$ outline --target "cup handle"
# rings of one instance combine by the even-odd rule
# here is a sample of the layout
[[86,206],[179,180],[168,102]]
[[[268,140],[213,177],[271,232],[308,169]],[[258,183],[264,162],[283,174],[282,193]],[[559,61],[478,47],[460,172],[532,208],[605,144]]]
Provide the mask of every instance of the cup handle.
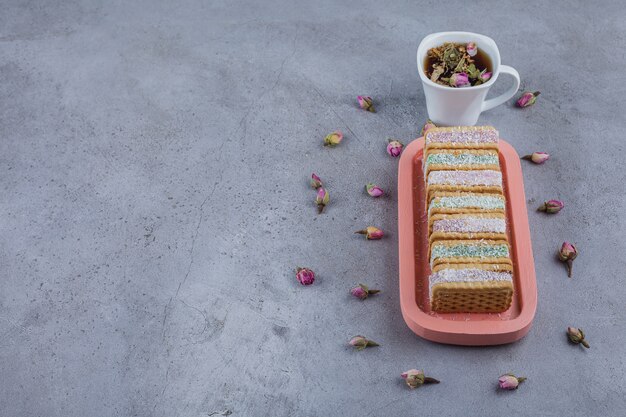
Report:
[[482,105],[482,111],[490,110],[491,109],[502,104],[508,100],[515,95],[519,88],[520,84],[520,77],[518,72],[514,68],[504,65],[500,65],[500,73],[510,74],[514,79],[514,85],[508,90],[504,93],[497,97],[484,101]]

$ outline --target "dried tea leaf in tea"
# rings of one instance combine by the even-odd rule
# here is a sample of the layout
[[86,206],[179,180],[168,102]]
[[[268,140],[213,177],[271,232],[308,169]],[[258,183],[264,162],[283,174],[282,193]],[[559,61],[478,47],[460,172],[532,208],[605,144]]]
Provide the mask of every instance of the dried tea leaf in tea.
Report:
[[444,73],[445,69],[443,65],[437,65],[433,70],[431,75],[430,76],[431,81],[436,82],[437,82],[440,76]]
[[461,51],[456,48],[455,44],[449,43],[447,47],[444,50],[443,56],[443,60],[445,65],[448,69],[456,68],[459,62],[463,56]]
[[[491,75],[491,61],[488,55],[474,46],[472,48],[472,56],[468,52],[466,44],[449,42],[437,47],[429,49],[425,60],[424,67],[426,75],[432,81],[445,86],[458,88],[464,86],[476,86],[488,81]],[[459,78],[465,82],[458,82]],[[467,76],[467,83],[464,81]]]

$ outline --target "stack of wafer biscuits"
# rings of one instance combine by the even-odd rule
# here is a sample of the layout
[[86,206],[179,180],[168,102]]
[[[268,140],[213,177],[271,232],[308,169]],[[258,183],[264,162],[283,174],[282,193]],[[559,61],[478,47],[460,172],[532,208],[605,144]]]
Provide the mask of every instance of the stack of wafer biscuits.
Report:
[[506,228],[505,203],[498,153],[498,133],[492,126],[475,127],[433,128],[425,133],[424,166],[426,205],[428,212],[428,223],[429,259],[431,270],[429,281],[431,310],[442,313],[467,312],[487,313],[505,311],[510,307],[513,291],[512,275],[513,270]]

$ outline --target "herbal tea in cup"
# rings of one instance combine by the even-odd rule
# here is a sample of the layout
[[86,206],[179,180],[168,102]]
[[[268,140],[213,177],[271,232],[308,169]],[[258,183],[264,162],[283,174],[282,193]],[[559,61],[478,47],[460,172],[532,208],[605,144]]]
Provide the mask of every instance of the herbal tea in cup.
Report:
[[477,47],[475,42],[461,43],[448,42],[436,47],[430,48],[428,51],[424,61],[424,70],[427,77],[432,81],[438,84],[450,87],[467,87],[479,85],[489,80],[492,75],[492,66],[490,57],[481,49]]

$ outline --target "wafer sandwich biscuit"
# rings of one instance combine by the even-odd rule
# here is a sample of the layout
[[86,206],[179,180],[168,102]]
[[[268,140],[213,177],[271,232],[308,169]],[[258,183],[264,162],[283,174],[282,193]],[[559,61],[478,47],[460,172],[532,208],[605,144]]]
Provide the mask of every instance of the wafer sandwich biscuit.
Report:
[[503,195],[499,194],[448,192],[433,192],[433,197],[428,206],[428,215],[432,216],[436,214],[474,213],[493,212],[505,214],[505,200]]
[[426,154],[424,160],[424,175],[426,179],[430,170],[500,170],[498,151],[493,149],[485,150],[451,149],[441,149],[435,148]]
[[506,229],[506,222],[504,214],[500,213],[469,213],[465,214],[438,214],[430,216],[428,220],[429,224],[429,241],[432,245],[433,241],[441,240],[482,239],[493,240],[507,240]]
[[426,189],[427,203],[431,200],[434,192],[442,191],[447,192],[465,192],[502,194],[502,175],[500,171],[490,170],[472,170],[468,171],[432,171],[427,175]]
[[462,268],[445,268],[431,274],[429,278],[429,289],[431,310],[442,313],[468,312],[479,313],[504,312],[511,306],[513,289],[512,272],[508,271],[496,271],[486,268],[487,264],[475,264]]
[[438,148],[453,149],[457,148],[468,149],[497,149],[499,135],[497,130],[490,126],[472,126],[468,127],[453,127],[431,128],[425,134],[425,155],[433,148]]
[[430,246],[430,264],[431,270],[438,265],[442,264],[463,263],[496,263],[511,264],[509,246],[506,241],[484,240],[443,240],[434,242]]

